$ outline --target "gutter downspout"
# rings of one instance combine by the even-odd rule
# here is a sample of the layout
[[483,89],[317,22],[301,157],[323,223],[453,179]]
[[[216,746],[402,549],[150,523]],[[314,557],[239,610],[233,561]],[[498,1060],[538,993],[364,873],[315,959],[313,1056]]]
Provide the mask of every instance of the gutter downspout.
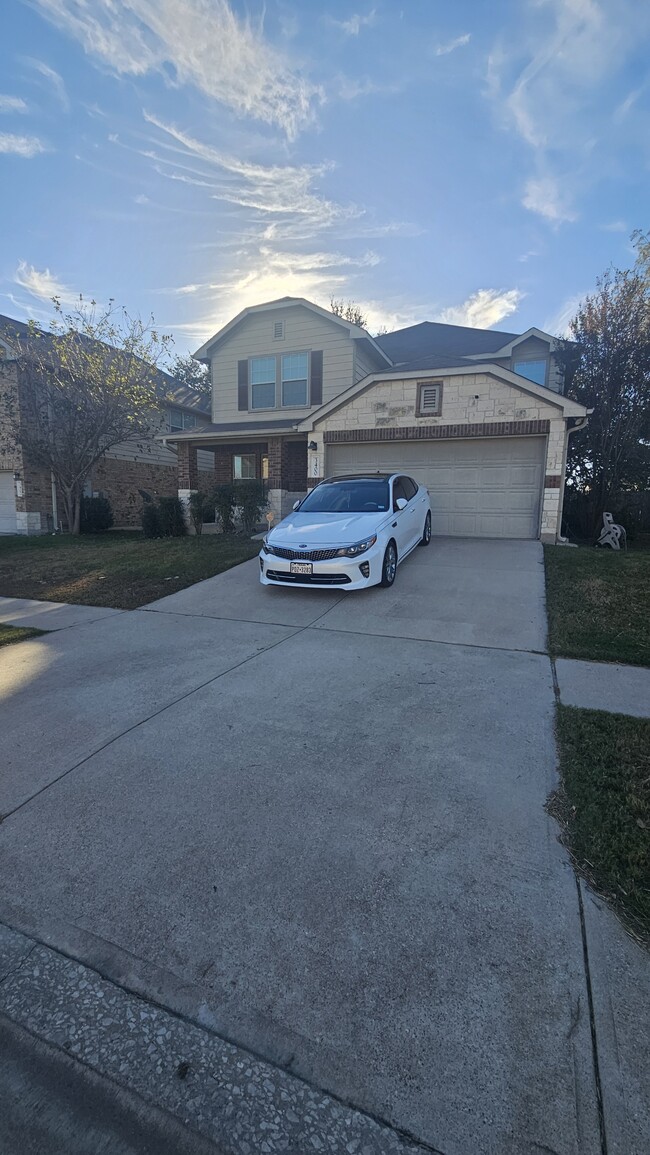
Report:
[[568,445],[569,437],[574,433],[586,427],[588,423],[589,417],[593,412],[593,409],[589,409],[585,417],[581,419],[573,426],[567,427],[566,432],[562,473],[562,478],[558,516],[559,522],[557,529],[557,541],[560,543],[567,543],[569,539],[562,536],[561,532],[562,514],[563,510],[566,479],[566,463],[568,451]]
[[51,501],[52,507],[53,529],[55,533],[59,531],[58,514],[57,503],[56,484],[53,471],[51,469]]

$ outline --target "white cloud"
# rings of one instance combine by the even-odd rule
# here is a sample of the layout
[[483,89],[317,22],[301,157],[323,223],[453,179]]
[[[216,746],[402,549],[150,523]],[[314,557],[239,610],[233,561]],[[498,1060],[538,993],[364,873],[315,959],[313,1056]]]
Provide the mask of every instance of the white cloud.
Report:
[[228,0],[129,0],[129,4],[105,0],[34,0],[41,12],[55,24],[80,41],[87,52],[103,61],[118,74],[140,76],[153,71],[164,72],[172,66],[177,84],[194,84],[201,92],[232,109],[238,116],[247,116],[280,126],[291,140],[313,117],[313,107],[324,98],[320,89],[307,81],[264,37],[261,21],[256,25],[248,18],[237,16]]
[[70,108],[70,103],[63,79],[57,71],[43,61],[29,57],[24,57],[25,62],[44,78],[54,95],[63,110],[67,112]]
[[387,83],[374,81],[367,77],[355,78],[340,76],[335,83],[336,93],[341,100],[353,100],[363,96],[378,95],[390,95],[403,91],[403,81],[394,81]]
[[492,328],[516,311],[524,294],[518,289],[502,291],[491,289],[480,289],[460,305],[446,308],[437,315],[435,320],[448,324],[461,325],[478,328]]
[[331,18],[329,22],[338,28],[347,36],[359,36],[360,32],[363,27],[370,27],[376,22],[376,9],[372,9],[367,15],[358,14],[354,14],[345,20],[338,20]]
[[25,158],[32,158],[37,155],[46,151],[46,149],[42,142],[36,137],[32,136],[21,136],[9,133],[0,133],[0,153],[16,155]]
[[576,215],[567,204],[566,195],[560,188],[559,183],[554,177],[548,175],[542,177],[529,179],[525,187],[522,203],[525,208],[541,216],[552,224],[556,225],[576,220]]
[[444,44],[440,44],[435,47],[434,52],[434,56],[442,56],[450,54],[459,48],[465,46],[470,42],[471,34],[467,33],[459,36],[452,40]]
[[38,270],[33,266],[24,261],[20,261],[14,276],[15,283],[28,292],[32,296],[42,300],[50,300],[54,297],[58,297],[63,303],[70,304],[78,302],[79,294],[74,292],[67,286],[58,280],[48,269]]
[[27,112],[28,108],[26,101],[21,98],[8,95],[0,94],[0,113],[22,113]]
[[574,295],[567,299],[559,308],[556,313],[547,318],[542,329],[546,332],[556,336],[567,337],[571,336],[569,325],[586,293]]
[[600,227],[605,231],[620,233],[628,232],[628,225],[624,220],[618,219],[603,225]]
[[137,194],[134,199],[135,203],[139,205],[145,205],[150,203],[150,198],[143,194]]

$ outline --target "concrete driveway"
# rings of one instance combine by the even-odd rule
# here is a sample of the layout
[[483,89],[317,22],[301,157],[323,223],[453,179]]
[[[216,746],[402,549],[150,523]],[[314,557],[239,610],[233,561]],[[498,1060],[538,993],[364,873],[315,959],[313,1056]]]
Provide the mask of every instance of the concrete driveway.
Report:
[[400,567],[394,589],[356,593],[261,589],[255,561],[142,609],[79,625],[4,650],[0,672],[0,721],[6,765],[1,788],[0,865],[5,899],[54,940],[62,925],[96,937],[196,985],[222,1033],[447,1155],[590,1154],[601,1149],[577,885],[543,805],[555,782],[552,673],[545,646],[542,554],[538,543],[436,540]]

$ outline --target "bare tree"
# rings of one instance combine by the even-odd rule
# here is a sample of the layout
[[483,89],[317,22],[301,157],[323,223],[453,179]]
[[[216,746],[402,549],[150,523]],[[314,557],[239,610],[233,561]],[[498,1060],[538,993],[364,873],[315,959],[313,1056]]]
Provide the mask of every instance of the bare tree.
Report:
[[189,355],[179,355],[175,356],[170,365],[169,372],[179,383],[207,396],[212,397],[211,377],[209,368]]
[[333,296],[330,300],[330,308],[331,312],[343,319],[366,330],[368,321],[360,306],[354,302],[350,301],[336,300]]
[[80,297],[78,305],[66,314],[58,298],[53,299],[56,315],[48,333],[30,321],[26,333],[5,334],[17,356],[17,372],[12,379],[7,362],[0,370],[7,385],[2,391],[4,404],[3,441],[7,447],[20,443],[24,455],[35,465],[51,471],[61,496],[69,531],[79,534],[81,498],[88,473],[112,446],[122,443],[148,449],[155,413],[167,391],[167,381],[157,367],[172,339],[157,333],[153,322],[130,317],[124,308],[116,307],[111,300],[105,308]]

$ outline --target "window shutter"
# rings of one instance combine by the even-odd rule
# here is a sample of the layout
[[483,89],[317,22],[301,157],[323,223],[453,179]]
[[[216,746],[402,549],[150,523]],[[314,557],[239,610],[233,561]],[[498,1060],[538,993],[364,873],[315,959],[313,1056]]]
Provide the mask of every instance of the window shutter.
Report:
[[310,386],[311,390],[310,403],[312,406],[321,405],[323,396],[323,351],[312,351],[310,355]]
[[247,411],[249,407],[248,384],[248,360],[238,360],[238,410],[242,411]]

